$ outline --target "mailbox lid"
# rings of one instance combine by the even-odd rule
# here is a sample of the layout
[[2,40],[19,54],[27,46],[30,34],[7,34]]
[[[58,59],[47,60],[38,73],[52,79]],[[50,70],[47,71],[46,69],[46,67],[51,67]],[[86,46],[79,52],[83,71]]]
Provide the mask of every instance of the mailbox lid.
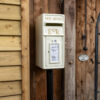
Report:
[[63,23],[64,25],[65,21],[65,15],[63,14],[42,14],[43,19],[43,23]]
[[65,31],[65,16],[62,14],[44,14],[42,15],[43,17],[43,35],[64,35]]

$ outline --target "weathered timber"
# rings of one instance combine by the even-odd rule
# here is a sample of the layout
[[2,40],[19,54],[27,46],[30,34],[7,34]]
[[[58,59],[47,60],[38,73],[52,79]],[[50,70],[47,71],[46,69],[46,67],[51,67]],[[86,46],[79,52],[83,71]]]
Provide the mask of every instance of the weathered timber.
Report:
[[[77,3],[77,34],[76,41],[77,39],[76,44],[77,44],[76,47],[77,48],[76,53],[77,57],[76,55],[76,64],[77,68],[76,71],[76,77],[77,81],[76,86],[77,96],[77,100],[94,100],[94,70],[95,58],[94,60],[95,56],[95,25],[96,25],[95,21],[96,17],[95,19],[96,9],[95,11],[96,7],[96,0],[90,1],[92,0],[87,0],[87,8],[86,6],[87,12],[87,16],[86,14],[87,19],[87,23],[85,23],[85,15],[84,17],[85,13],[85,0],[79,1],[81,0],[78,0]],[[82,39],[83,34],[85,34],[85,24],[86,24],[87,35],[86,40],[86,45],[88,49],[89,50],[85,51],[83,49],[84,43]],[[79,61],[78,58],[81,54],[87,54],[89,56],[89,60],[84,62]]]
[[47,100],[47,86],[46,81],[47,83],[46,76],[46,71],[43,70],[37,67],[36,68],[35,59],[36,59],[35,52],[36,54],[35,45],[35,33],[36,35],[35,30],[36,19],[40,14],[45,13],[49,12],[48,11],[48,0],[30,0],[30,44],[31,42],[30,47],[30,51],[31,57],[30,55],[31,62],[30,60],[31,64],[31,99],[36,100],[41,100],[39,99],[43,100]]
[[86,72],[85,71],[85,66],[84,68],[85,64],[86,63],[79,61],[79,57],[81,54],[85,54],[85,51],[83,49],[84,43],[82,37],[85,33],[84,34],[85,26],[85,15],[84,17],[85,13],[85,7],[84,0],[79,0],[76,2],[77,8],[77,13],[76,11],[77,17],[77,23],[76,21],[77,26],[75,27],[77,27],[76,40],[76,80],[77,78],[76,83],[76,94],[77,98],[76,96],[77,100],[83,99],[81,100],[83,100],[84,96],[85,88],[85,84],[86,80],[84,79],[86,79],[85,76]]
[[75,100],[75,57],[76,49],[75,51],[76,47],[76,0],[64,0],[64,11],[66,20],[65,21],[66,26],[65,33],[66,37],[65,35],[65,53],[66,51],[65,56],[65,63],[64,78],[64,99],[67,100]]
[[[53,94],[53,99],[56,100],[63,100],[64,98],[64,70],[62,69],[56,69],[58,70],[53,70],[53,91],[54,89]],[[59,0],[49,0],[48,2],[49,6],[48,4],[49,13],[53,13],[56,14],[54,13],[59,14],[63,14],[62,10],[64,10],[64,7],[63,9],[62,4],[64,3]]]

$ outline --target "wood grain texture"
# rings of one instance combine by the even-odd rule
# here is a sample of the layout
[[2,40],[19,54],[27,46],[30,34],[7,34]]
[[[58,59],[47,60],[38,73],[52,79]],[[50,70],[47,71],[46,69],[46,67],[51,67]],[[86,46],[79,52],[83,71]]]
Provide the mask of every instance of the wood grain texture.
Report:
[[20,5],[20,0],[0,0],[0,3],[7,4],[13,4]]
[[37,17],[42,13],[48,13],[48,0],[30,0],[30,44],[31,42],[30,47],[30,52],[31,58],[30,56],[31,62],[30,60],[31,64],[31,99],[34,100],[41,100],[39,99],[43,100],[47,100],[47,86],[46,81],[47,83],[46,76],[46,71],[45,71],[41,69],[36,67],[35,61],[36,57],[35,55],[36,51],[35,42],[35,22]]
[[21,10],[22,8],[21,12],[22,10],[21,14],[22,18],[21,22],[22,34],[22,92],[23,90],[22,96],[22,100],[30,100],[30,60],[29,56],[30,58],[29,49],[29,38],[30,40],[29,35],[29,0],[21,0]]
[[80,61],[78,60],[80,59],[78,59],[81,54],[86,54],[84,50],[83,49],[84,43],[82,39],[83,33],[84,35],[85,21],[84,23],[85,19],[85,16],[84,18],[85,10],[84,12],[85,7],[84,0],[77,0],[76,5],[77,3],[77,13],[76,11],[77,15],[77,21],[76,26],[77,24],[76,28],[77,26],[76,41],[76,80],[77,78],[76,83],[76,92],[77,98],[76,96],[77,99],[75,100],[81,100],[82,99],[83,100],[84,98],[84,94],[86,91],[85,92],[85,87],[86,77],[85,76],[86,72],[85,63]]
[[53,96],[54,100],[64,100],[64,77],[63,73],[64,75],[64,70],[63,69],[61,70],[54,70],[53,73],[53,85],[54,89],[53,87],[54,92],[53,90],[54,94],[54,98]]
[[0,81],[8,81],[21,80],[22,79],[21,76],[21,66],[10,66],[12,67],[8,66],[10,67],[0,67]]
[[21,48],[21,37],[9,36],[0,36],[0,51],[18,51],[19,50],[20,52]]
[[[53,70],[53,94],[54,92],[53,97],[54,95],[53,99],[56,100],[63,100],[64,98],[64,70],[62,69],[56,69],[58,70]],[[59,0],[48,0],[48,2],[49,6],[48,4],[49,13],[63,14],[63,12],[61,12],[65,9],[63,8],[64,6],[63,4],[63,7],[61,6],[63,2],[62,2]]]
[[65,39],[65,52],[66,50],[65,57],[65,62],[66,60],[65,64],[65,68],[64,73],[65,71],[64,76],[65,76],[64,79],[65,77],[64,81],[65,79],[64,84],[64,94],[65,92],[64,96],[64,100],[75,100],[75,55],[76,51],[75,48],[76,50],[75,44],[76,46],[76,0],[65,0],[64,3],[64,9],[66,20],[65,22],[66,26],[65,32],[66,30]]
[[36,79],[34,88],[36,89],[35,92],[36,93],[34,98],[36,99],[34,100],[41,100],[39,99],[43,100],[47,100],[47,90],[46,77],[46,73],[44,73],[44,70],[40,69],[37,68],[36,71],[35,77]]
[[0,35],[21,35],[21,26],[20,28],[21,24],[20,26],[20,21],[10,21],[0,20]]
[[61,13],[62,9],[65,9],[63,8],[64,6],[63,4],[63,7],[61,6],[62,4],[61,0],[48,0],[48,8],[50,13],[56,13],[61,14],[62,12]]
[[18,95],[14,96],[10,96],[4,97],[0,97],[0,100],[22,100],[21,97],[21,95]]
[[21,52],[0,52],[0,66],[4,66],[15,65],[21,65]]
[[0,4],[0,19],[4,19],[17,20],[21,20],[21,11],[20,6],[16,6],[8,5],[4,5]]
[[19,81],[15,81],[17,82],[0,82],[0,96],[7,96],[14,95],[21,94],[21,82]]
[[[95,12],[96,6],[96,0],[90,1],[92,0],[88,0],[87,3],[88,7],[87,5],[87,45],[88,49],[87,54],[88,55],[90,59],[87,61],[85,66],[86,68],[86,75],[85,73],[86,77],[86,85],[85,94],[83,94],[87,97],[85,97],[86,99],[84,100],[94,100],[94,75],[95,61],[95,34],[96,20],[96,10]],[[93,62],[91,60],[92,58]]]
[[[76,71],[77,75],[76,77],[77,81],[76,85],[77,91],[76,89],[77,93],[77,100],[94,100],[94,75],[95,53],[95,25],[96,25],[95,21],[96,17],[95,19],[96,10],[95,12],[96,6],[96,0],[91,0],[93,1],[89,0],[87,2],[87,23],[86,27],[87,31],[87,36],[86,45],[88,49],[89,50],[85,51],[83,49],[83,45],[84,47],[82,37],[85,32],[84,33],[85,25],[85,15],[84,17],[85,9],[85,0],[79,1],[81,0],[78,0],[77,3],[77,39],[76,37],[77,43],[76,41],[77,45],[76,47],[77,49],[77,58],[76,63],[77,69]],[[89,60],[84,62],[80,62],[78,59],[78,57],[82,54],[87,54],[89,56]]]
[[96,0],[96,15],[97,19],[100,12],[100,0]]

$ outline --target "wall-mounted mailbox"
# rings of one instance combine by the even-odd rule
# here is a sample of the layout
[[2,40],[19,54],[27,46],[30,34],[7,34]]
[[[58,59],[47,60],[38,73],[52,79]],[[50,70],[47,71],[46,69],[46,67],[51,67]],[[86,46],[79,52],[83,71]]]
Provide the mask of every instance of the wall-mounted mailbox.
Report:
[[64,68],[65,54],[65,16],[61,14],[44,14],[40,15],[37,19],[36,24],[36,65],[41,68],[44,69],[57,69]]

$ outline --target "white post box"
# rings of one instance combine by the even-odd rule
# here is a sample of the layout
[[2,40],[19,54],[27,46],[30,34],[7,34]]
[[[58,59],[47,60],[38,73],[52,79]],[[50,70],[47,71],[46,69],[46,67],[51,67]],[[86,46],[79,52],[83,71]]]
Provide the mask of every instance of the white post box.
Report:
[[65,54],[65,16],[62,14],[43,14],[37,18],[36,25],[36,65],[41,68],[44,69],[57,69],[64,68]]

